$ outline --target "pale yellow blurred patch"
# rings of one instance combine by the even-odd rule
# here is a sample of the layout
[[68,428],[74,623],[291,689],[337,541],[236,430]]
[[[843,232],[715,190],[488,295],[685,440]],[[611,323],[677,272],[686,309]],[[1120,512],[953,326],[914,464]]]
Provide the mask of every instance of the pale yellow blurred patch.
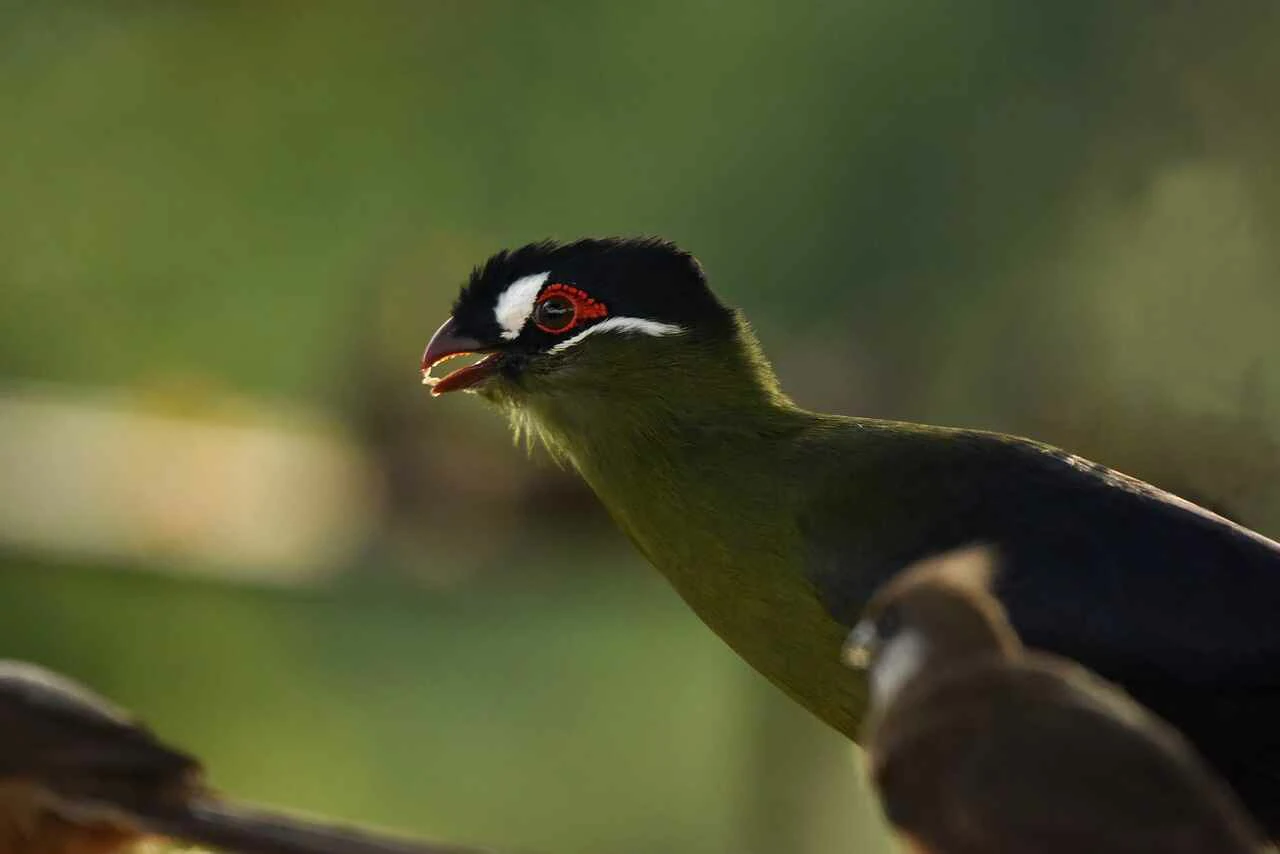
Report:
[[0,543],[58,553],[184,566],[221,575],[277,582],[306,579],[342,563],[365,534],[371,512],[371,473],[360,452],[347,441],[335,423],[318,413],[239,398],[214,412],[168,411],[148,400],[49,385],[0,387]]

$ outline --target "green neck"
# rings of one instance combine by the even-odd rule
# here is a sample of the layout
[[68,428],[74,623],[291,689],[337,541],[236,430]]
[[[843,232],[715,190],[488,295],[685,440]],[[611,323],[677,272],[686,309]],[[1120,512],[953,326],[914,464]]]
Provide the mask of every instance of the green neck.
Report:
[[804,548],[795,522],[809,498],[811,476],[827,462],[802,451],[807,442],[796,440],[825,419],[795,406],[783,394],[749,327],[739,319],[735,334],[724,339],[680,341],[601,337],[587,370],[563,369],[540,390],[537,376],[526,376],[519,401],[508,401],[518,428],[541,438],[553,452],[576,467],[622,529],[710,628],[774,683],[847,735],[854,736],[864,701],[861,685],[840,663],[839,650],[847,629],[833,622],[797,574],[797,561]]
[[[557,375],[553,390],[540,390],[535,378],[516,412],[517,426],[541,438],[553,453],[573,463],[622,526],[655,563],[670,565],[702,558],[705,548],[721,551],[726,538],[747,543],[766,533],[777,506],[779,456],[765,446],[809,424],[813,416],[794,406],[782,391],[750,328],[740,317],[732,337],[674,342],[623,338],[598,340],[590,370]],[[715,516],[745,530],[707,530],[706,515],[697,511],[709,503],[726,511]],[[699,518],[698,531],[689,530],[694,518]]]
[[655,464],[706,450],[705,445],[773,432],[784,422],[792,421],[800,412],[783,393],[747,322],[739,317],[735,334],[727,338],[682,340],[676,347],[671,342],[629,338],[600,338],[589,370],[563,372],[544,391],[535,380],[514,409],[518,429],[525,429],[542,440],[555,455],[566,457],[584,471],[621,464],[618,458],[657,453],[658,458],[638,457],[636,475]]

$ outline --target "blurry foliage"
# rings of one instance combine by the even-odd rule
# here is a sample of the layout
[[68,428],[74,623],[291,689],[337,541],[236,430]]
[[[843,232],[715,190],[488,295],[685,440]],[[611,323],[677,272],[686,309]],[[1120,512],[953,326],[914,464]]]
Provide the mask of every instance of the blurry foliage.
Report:
[[[42,3],[8,0],[0,16],[0,378],[126,388],[191,413],[215,412],[226,391],[328,410],[347,424],[383,475],[383,524],[340,589],[294,597],[9,560],[0,582],[11,608],[1,623],[6,654],[33,656],[94,681],[212,759],[216,780],[246,794],[397,826],[549,851],[831,851],[874,829],[839,741],[744,671],[636,561],[574,478],[541,460],[531,466],[478,400],[430,402],[417,383],[417,357],[469,268],[494,249],[544,236],[658,232],[699,254],[721,295],[748,311],[796,399],[815,408],[1012,430],[1056,442],[1204,501],[1272,535],[1279,534],[1280,261],[1272,235],[1280,221],[1279,6],[1269,0],[1030,3],[1002,0],[795,4],[772,0],[648,3]],[[492,571],[469,587],[426,595],[399,586],[403,573],[451,584],[476,566]]]

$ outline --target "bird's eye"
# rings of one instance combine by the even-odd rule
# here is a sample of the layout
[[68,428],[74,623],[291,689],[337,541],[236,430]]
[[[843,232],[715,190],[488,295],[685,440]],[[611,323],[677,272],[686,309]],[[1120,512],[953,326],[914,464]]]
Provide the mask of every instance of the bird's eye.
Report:
[[902,623],[902,615],[900,609],[895,606],[891,606],[884,610],[884,611],[876,621],[877,628],[877,632],[881,638],[888,638],[893,636],[901,629]]
[[576,306],[569,298],[556,294],[545,296],[537,305],[534,314],[534,322],[542,331],[554,333],[564,331],[574,324],[576,317]]
[[565,283],[552,283],[546,287],[537,300],[532,315],[532,322],[541,331],[552,334],[561,334],[581,324],[607,316],[608,312],[604,304],[594,299],[581,289]]

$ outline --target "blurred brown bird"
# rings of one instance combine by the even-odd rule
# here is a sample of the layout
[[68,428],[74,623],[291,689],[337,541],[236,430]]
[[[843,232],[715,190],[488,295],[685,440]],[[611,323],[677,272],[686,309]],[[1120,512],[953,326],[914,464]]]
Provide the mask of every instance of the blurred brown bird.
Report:
[[143,840],[158,838],[248,854],[477,854],[477,850],[423,843],[263,811],[223,799],[204,785],[202,767],[194,757],[163,744],[144,726],[106,700],[65,677],[30,663],[0,660],[0,854],[113,854]]
[[1231,792],[1177,731],[1137,704],[1119,688],[1063,658],[1025,651],[999,602],[990,593],[992,554],[977,547],[944,554],[905,570],[875,595],[844,648],[847,664],[869,670],[873,708],[865,733],[869,772],[888,819],[910,847],[933,854],[1115,854],[1232,854],[1262,851],[1263,836]]

